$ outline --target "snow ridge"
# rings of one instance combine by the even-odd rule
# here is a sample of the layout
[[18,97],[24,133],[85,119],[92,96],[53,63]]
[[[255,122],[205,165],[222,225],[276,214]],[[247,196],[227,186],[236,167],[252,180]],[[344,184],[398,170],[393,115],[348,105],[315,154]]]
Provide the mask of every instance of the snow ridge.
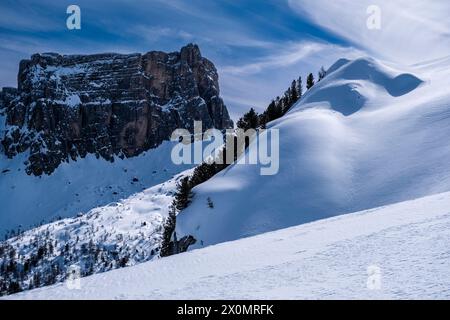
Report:
[[[331,67],[326,77],[314,85],[285,116],[270,123],[267,128],[279,129],[280,141],[280,169],[277,175],[270,177],[260,176],[258,169],[250,165],[234,165],[193,190],[196,194],[191,206],[181,213],[177,222],[177,235],[193,235],[197,240],[196,248],[242,238],[338,215],[403,201],[437,193],[450,191],[450,170],[447,163],[450,156],[450,144],[447,138],[450,134],[450,93],[446,89],[450,84],[450,69],[445,59],[438,67],[421,66],[405,67],[383,63],[370,58],[361,58],[352,61],[341,60]],[[214,204],[214,209],[207,210],[208,197]]]

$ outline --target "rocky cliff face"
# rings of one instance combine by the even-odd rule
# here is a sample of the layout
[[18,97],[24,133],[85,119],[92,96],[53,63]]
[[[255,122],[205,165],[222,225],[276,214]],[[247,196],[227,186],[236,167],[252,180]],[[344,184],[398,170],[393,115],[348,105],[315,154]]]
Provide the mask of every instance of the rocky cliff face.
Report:
[[20,63],[18,78],[18,89],[4,89],[0,99],[5,107],[7,128],[2,141],[6,155],[11,158],[22,152],[28,152],[27,173],[36,175],[51,174],[61,162],[92,154],[113,161],[114,155],[131,157],[156,146],[168,139],[175,128],[185,128],[192,131],[194,119],[203,121],[203,128],[228,128],[234,126],[219,93],[218,75],[213,63],[202,56],[198,47],[191,44],[174,53],[154,52],[127,55],[115,54],[80,55],[36,54]]
[[[16,99],[18,94],[16,88],[10,88],[8,87],[1,90],[0,91],[0,114],[6,113],[6,106],[10,104],[12,100]],[[4,125],[2,124],[0,124],[0,125]]]

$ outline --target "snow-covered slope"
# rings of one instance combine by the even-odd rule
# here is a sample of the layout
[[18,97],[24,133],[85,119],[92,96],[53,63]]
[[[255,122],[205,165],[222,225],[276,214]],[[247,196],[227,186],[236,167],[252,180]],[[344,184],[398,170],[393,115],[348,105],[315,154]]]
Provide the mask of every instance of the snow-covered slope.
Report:
[[81,290],[70,290],[64,283],[7,297],[13,299],[216,299],[359,299],[363,298],[380,299],[432,298],[450,299],[450,254],[448,243],[450,236],[450,192],[361,212],[332,218],[236,241],[217,245],[162,259],[81,279]]
[[164,142],[160,147],[150,150],[139,156],[122,160],[117,157],[113,163],[89,155],[84,159],[80,159],[76,162],[64,163],[50,176],[45,175],[40,177],[28,176],[24,171],[25,167],[23,163],[26,159],[21,155],[9,160],[4,155],[0,154],[0,201],[1,205],[0,224],[0,238],[7,230],[27,229],[43,222],[47,222],[60,218],[72,217],[80,213],[85,213],[91,209],[124,199],[135,193],[168,180],[175,175],[193,166],[189,165],[174,165],[171,160],[172,142]]
[[[198,240],[196,247],[204,246],[241,238],[345,213],[358,211],[450,190],[450,101],[450,58],[410,67],[402,67],[385,64],[369,58],[362,58],[353,61],[341,60],[331,67],[326,78],[318,83],[282,118],[271,123],[269,127],[280,129],[280,169],[278,174],[273,176],[260,176],[260,166],[248,165],[235,165],[222,172],[207,182],[195,188],[195,196],[192,205],[181,213],[177,221],[178,234],[191,234]],[[214,209],[208,208],[208,197],[214,203]]]
[[[25,232],[21,235],[0,243],[0,295],[10,291],[2,285],[13,282],[18,282],[22,291],[48,284],[52,284],[66,279],[69,269],[77,266],[83,276],[131,265],[150,260],[158,256],[162,241],[164,229],[164,225],[179,179],[190,174],[192,170],[188,170],[161,184],[155,186],[119,202],[93,209],[87,213],[74,218],[63,219]],[[4,266],[8,266],[14,261],[15,268],[10,270],[4,270]]]

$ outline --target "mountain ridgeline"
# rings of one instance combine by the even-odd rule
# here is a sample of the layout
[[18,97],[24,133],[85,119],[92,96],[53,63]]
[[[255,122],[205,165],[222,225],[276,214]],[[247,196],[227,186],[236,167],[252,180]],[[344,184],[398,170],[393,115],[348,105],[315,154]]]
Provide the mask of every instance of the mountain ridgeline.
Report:
[[35,175],[50,174],[62,163],[92,154],[113,162],[115,156],[132,157],[157,146],[168,139],[175,128],[185,128],[192,131],[194,120],[202,120],[204,130],[211,128],[223,129],[234,127],[220,94],[217,71],[213,63],[202,56],[198,46],[191,44],[182,48],[180,52],[167,53],[154,51],[143,54],[130,54],[60,55],[55,53],[35,54],[28,60],[21,60],[18,77],[18,89],[4,88],[0,95],[0,104],[6,117],[6,126],[1,138],[4,153],[10,158],[27,151],[26,173]]

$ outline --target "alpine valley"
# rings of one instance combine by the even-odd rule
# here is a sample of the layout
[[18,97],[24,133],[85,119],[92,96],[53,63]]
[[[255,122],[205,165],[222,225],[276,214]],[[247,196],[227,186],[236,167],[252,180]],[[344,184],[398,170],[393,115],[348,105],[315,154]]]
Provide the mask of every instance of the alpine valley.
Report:
[[[11,299],[300,299],[368,298],[373,299],[450,298],[450,252],[448,248],[450,216],[450,91],[450,57],[407,66],[365,57],[338,60],[326,70],[321,71],[320,81],[308,81],[308,90],[302,93],[297,82],[284,98],[276,99],[263,114],[248,113],[237,123],[238,127],[266,128],[250,144],[255,144],[273,129],[279,129],[279,173],[272,176],[260,175],[260,166],[234,163],[228,166],[208,165],[174,165],[170,159],[173,143],[168,139],[175,128],[193,129],[194,120],[201,120],[204,128],[232,129],[234,125],[220,96],[218,74],[213,64],[201,55],[197,45],[189,45],[174,53],[153,52],[127,55],[111,54],[68,56],[51,53],[34,55],[20,64],[18,89],[4,88],[1,95],[2,147],[0,159],[0,188],[1,200],[0,231],[6,238],[0,245],[1,291]],[[72,290],[64,283],[73,265],[81,271],[80,290]],[[382,281],[371,291],[368,281],[374,269]],[[240,158],[257,149],[249,147]]]

